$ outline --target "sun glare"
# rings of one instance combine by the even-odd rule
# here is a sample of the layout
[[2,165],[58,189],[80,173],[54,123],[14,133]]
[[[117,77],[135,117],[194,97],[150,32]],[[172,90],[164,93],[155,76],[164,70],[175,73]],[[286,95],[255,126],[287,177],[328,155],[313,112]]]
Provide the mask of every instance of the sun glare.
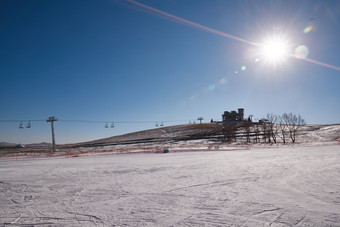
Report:
[[279,41],[272,41],[263,47],[264,55],[268,58],[275,60],[273,61],[279,60],[284,57],[285,53],[285,49],[283,43]]
[[281,38],[272,38],[265,40],[261,46],[260,55],[264,61],[265,62],[273,64],[278,64],[282,63],[286,61],[288,56],[289,56],[289,47],[288,43],[285,39]]

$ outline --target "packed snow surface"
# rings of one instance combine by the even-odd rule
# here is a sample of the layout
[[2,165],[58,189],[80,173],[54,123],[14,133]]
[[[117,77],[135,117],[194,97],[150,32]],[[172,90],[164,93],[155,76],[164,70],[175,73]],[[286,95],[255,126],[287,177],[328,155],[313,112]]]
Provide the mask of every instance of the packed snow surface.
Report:
[[275,148],[259,148],[248,150],[173,153],[163,154],[128,154],[118,155],[106,154],[93,156],[71,157],[60,157],[33,159],[0,159],[0,225],[8,225],[95,226],[263,226],[340,226],[340,146],[336,145],[307,147],[294,146]]

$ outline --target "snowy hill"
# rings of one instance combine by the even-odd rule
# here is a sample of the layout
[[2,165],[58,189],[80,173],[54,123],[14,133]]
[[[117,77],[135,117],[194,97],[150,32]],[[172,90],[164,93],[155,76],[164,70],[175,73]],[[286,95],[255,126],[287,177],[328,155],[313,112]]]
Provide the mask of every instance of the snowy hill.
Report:
[[310,141],[317,142],[317,141],[322,142],[339,140],[340,138],[340,124],[333,124],[331,125],[315,125],[305,126],[303,129],[303,133],[300,137],[300,140],[306,142]]
[[[221,140],[221,134],[220,130],[221,124],[215,123],[206,123],[202,124],[195,124],[179,125],[159,128],[136,132],[123,135],[117,136],[81,143],[70,145],[78,147],[87,146],[94,146],[117,145],[127,144],[148,143],[156,143],[174,141],[184,141],[204,139],[209,140]],[[340,124],[333,124],[331,125],[307,125],[302,128],[297,137],[297,142],[320,142],[335,141],[340,139]],[[244,136],[242,131],[240,129],[238,133],[240,137]]]
[[[26,144],[21,145],[24,147],[42,147],[51,146],[51,143],[41,142],[43,143],[38,143]],[[0,142],[0,147],[3,148],[13,148],[19,145],[20,144],[12,143],[4,142]]]
[[197,124],[181,125],[171,126],[154,129],[147,130],[126,134],[87,142],[74,144],[73,145],[83,146],[90,145],[97,145],[120,144],[126,144],[146,142],[159,142],[169,140],[182,140],[199,139],[207,137],[211,137],[215,136],[218,130],[218,123],[205,123],[203,124]]
[[18,144],[5,142],[0,142],[0,147],[14,147]]
[[49,146],[50,148],[51,144],[52,143],[41,142],[43,143],[35,143],[29,144],[25,144],[25,147],[44,147]]
[[[199,151],[247,149],[258,147],[279,146],[283,145],[282,140],[278,138],[276,144],[265,142],[260,138],[259,142],[254,142],[254,138],[251,138],[251,142],[247,144],[244,132],[242,128],[238,129],[236,142],[229,142],[225,141],[221,132],[221,124],[217,123],[207,123],[203,124],[192,124],[171,126],[147,130],[86,142],[73,144],[57,145],[58,151],[67,153],[98,152],[131,153],[129,152],[161,152],[169,147],[171,151]],[[321,145],[327,143],[338,144],[340,141],[340,124],[335,124],[331,125],[308,125],[303,127],[297,136],[295,144],[304,144],[308,146]],[[42,144],[35,144],[35,146],[29,146],[25,145],[25,148],[1,148],[1,154],[16,152],[44,152],[52,150],[50,144],[44,143]],[[287,144],[293,144],[288,137]]]

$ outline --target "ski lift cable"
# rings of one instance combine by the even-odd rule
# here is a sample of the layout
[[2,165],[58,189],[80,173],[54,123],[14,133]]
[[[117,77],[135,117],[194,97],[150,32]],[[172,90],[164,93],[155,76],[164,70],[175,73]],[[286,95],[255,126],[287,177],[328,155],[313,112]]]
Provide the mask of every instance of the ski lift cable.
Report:
[[[155,120],[151,121],[152,120],[144,121],[123,121],[101,120],[66,120],[60,119],[57,121],[62,122],[81,123],[105,123],[109,122],[121,124],[155,124],[155,122],[169,123],[182,122],[188,122],[188,120],[176,120],[158,121]],[[16,123],[20,123],[27,122],[28,125],[32,123],[33,122],[44,122],[47,120],[45,119],[43,120],[0,120],[0,123],[12,123],[10,122]]]
[[177,122],[186,122],[189,120],[178,120],[160,121],[109,121],[85,120],[62,120],[61,118],[60,122],[66,122],[83,123],[103,123],[112,122],[122,124],[143,124],[150,123],[154,124],[156,122],[170,123]]
[[0,122],[17,122],[15,123],[22,122],[43,122],[47,120],[0,120]]

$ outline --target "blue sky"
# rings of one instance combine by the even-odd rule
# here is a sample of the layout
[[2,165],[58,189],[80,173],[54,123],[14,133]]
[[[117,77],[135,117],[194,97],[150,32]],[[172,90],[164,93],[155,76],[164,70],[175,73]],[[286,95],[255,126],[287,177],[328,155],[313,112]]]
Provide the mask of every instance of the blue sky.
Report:
[[[68,143],[92,140],[155,127],[155,123],[163,121],[165,125],[188,123],[201,115],[206,123],[209,119],[220,120],[223,111],[244,108],[246,117],[251,114],[256,118],[264,117],[268,113],[281,114],[287,112],[299,114],[310,124],[340,123],[340,70],[340,1],[282,1],[162,0],[139,0],[135,2],[120,0],[83,1],[1,0],[0,5],[0,67],[1,83],[0,98],[1,104],[0,121],[17,120],[32,120],[32,129],[18,129],[19,122],[0,122],[0,141],[23,143],[50,141],[50,125],[42,120],[55,115],[59,120],[56,124],[56,143]],[[253,44],[262,44],[269,37],[284,37],[291,52],[301,45],[308,47],[309,53],[306,59],[298,59],[293,56],[287,56],[274,63],[266,60],[259,52],[259,47]],[[213,30],[249,41],[245,42],[218,34]],[[106,121],[115,123],[115,128],[103,128]],[[65,120],[100,121],[96,122],[70,122]],[[170,13],[181,20],[169,17]],[[306,61],[309,59],[316,61],[321,64]]]

